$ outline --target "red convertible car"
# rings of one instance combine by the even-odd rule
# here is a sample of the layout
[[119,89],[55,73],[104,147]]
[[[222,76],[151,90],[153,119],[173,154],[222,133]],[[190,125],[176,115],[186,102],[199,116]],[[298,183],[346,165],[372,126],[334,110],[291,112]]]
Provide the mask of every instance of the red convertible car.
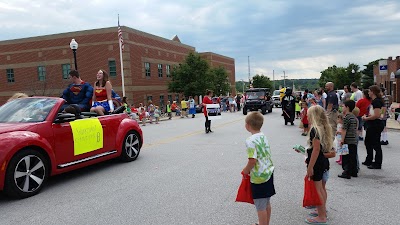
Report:
[[13,100],[0,107],[0,189],[7,195],[18,198],[25,198],[35,195],[41,190],[49,176],[63,173],[113,158],[119,158],[123,161],[133,161],[138,157],[143,143],[142,132],[136,121],[131,119],[124,113],[118,113],[124,110],[116,109],[114,114],[102,116],[87,112],[65,113],[62,109],[65,102],[62,98],[42,97],[31,97]]

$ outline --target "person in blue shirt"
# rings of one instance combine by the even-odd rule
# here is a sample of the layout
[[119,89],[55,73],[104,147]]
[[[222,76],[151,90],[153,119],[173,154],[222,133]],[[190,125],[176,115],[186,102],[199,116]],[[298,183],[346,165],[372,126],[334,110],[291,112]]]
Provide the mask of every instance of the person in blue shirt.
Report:
[[90,84],[86,82],[81,79],[79,74],[77,70],[73,70],[69,72],[69,78],[72,82],[63,92],[63,93],[62,97],[67,103],[63,105],[63,109],[67,107],[71,104],[75,104],[78,105],[82,112],[83,111],[89,111],[90,107],[89,103],[93,95],[93,88]]

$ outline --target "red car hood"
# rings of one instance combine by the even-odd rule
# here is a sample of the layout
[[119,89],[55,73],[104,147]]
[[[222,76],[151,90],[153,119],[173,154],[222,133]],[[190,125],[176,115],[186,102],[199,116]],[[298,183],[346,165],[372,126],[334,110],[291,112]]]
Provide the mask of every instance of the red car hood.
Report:
[[6,133],[14,131],[21,131],[32,130],[35,125],[38,125],[35,123],[0,123],[0,134],[5,133]]

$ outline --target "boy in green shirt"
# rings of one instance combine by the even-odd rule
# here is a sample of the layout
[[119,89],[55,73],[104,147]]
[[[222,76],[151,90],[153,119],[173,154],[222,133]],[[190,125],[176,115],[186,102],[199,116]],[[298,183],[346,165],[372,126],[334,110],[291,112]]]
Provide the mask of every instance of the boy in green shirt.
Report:
[[271,214],[271,210],[270,197],[276,194],[275,193],[273,178],[274,166],[271,159],[271,155],[269,143],[265,135],[260,131],[263,124],[264,116],[259,112],[252,112],[245,118],[245,128],[253,135],[246,139],[246,145],[248,158],[248,162],[242,172],[242,174],[250,176],[252,194],[255,206],[258,214],[259,224],[262,225],[269,225]]

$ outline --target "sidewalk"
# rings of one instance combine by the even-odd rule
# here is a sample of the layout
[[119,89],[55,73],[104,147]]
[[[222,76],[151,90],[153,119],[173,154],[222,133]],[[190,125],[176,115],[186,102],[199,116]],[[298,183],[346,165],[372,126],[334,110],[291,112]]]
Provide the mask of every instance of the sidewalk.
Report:
[[[163,117],[160,117],[159,122],[166,121],[170,120],[169,119],[169,117],[167,116]],[[175,113],[172,113],[172,117],[171,120],[180,119],[181,119],[181,116],[176,116]],[[138,120],[138,118],[135,120],[140,124],[138,125],[142,125],[142,122]],[[146,124],[151,122],[150,121],[149,119],[146,119]],[[201,113],[196,113],[196,116],[201,115],[203,114]],[[192,119],[192,115],[188,115],[190,119],[191,117]],[[155,121],[153,118],[153,123],[155,123]],[[184,119],[183,117],[182,119]]]
[[[400,123],[395,120],[395,116],[393,112],[390,111],[390,117],[387,121],[387,128],[389,129],[396,130],[400,130]],[[400,104],[400,103],[397,103],[393,102],[391,106],[391,109],[395,108],[399,108]]]

